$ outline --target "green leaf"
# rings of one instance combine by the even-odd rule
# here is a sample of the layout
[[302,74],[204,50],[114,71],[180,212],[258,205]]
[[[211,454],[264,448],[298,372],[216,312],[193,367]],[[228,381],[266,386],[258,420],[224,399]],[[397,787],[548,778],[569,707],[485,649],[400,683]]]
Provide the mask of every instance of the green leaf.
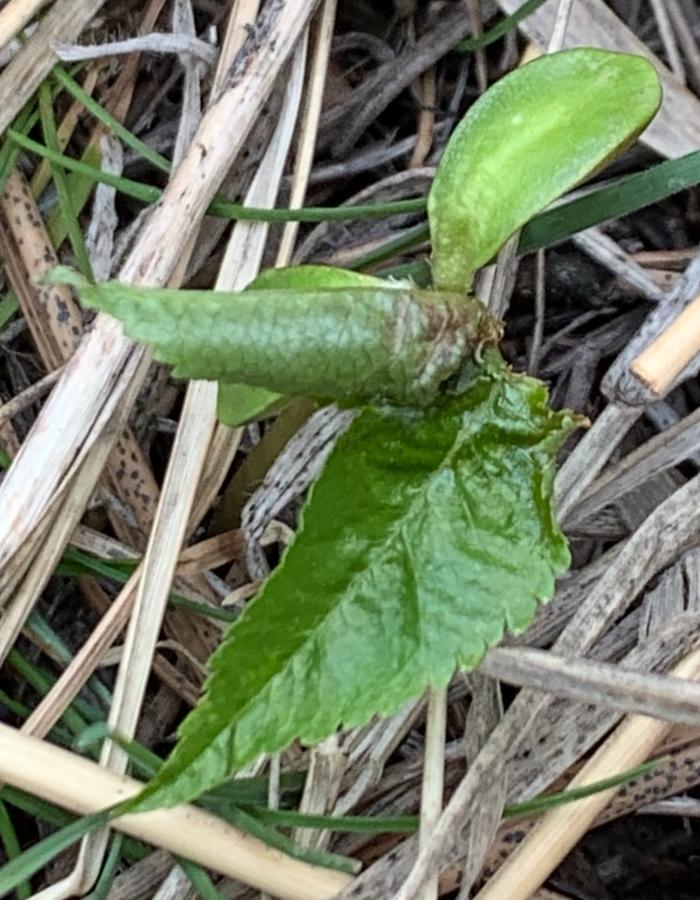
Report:
[[468,52],[489,46],[517,26],[517,24],[541,6],[547,0],[526,0],[515,12],[505,17],[490,29],[478,37],[464,39],[455,46],[455,50]]
[[[352,287],[387,287],[386,280],[345,269],[322,265],[299,265],[301,266],[283,267],[264,270],[251,282],[247,289],[272,289],[305,290]],[[411,286],[404,282],[401,286]]]
[[[386,286],[386,281],[347,270],[320,265],[305,265],[294,267],[284,267],[262,271],[246,289],[252,290],[269,289],[302,290],[324,289],[329,288]],[[249,385],[220,383],[218,391],[217,414],[220,421],[232,427],[260,419],[280,411],[290,399],[287,395],[270,391],[264,388]]]
[[473,668],[488,647],[500,642],[505,626],[518,632],[528,624],[539,602],[552,595],[555,574],[566,568],[570,557],[552,510],[553,455],[575,422],[570,414],[550,411],[543,383],[510,372],[494,353],[461,396],[443,396],[430,409],[366,408],[336,446],[303,511],[298,536],[256,600],[251,603],[212,658],[206,696],[182,725],[180,742],[160,773],[135,803],[141,809],[188,800],[264,753],[276,752],[297,738],[312,744],[341,726],[358,726],[377,714],[388,715],[430,685],[444,686],[456,667]]
[[304,290],[268,289],[232,293],[148,288],[111,282],[91,286],[74,271],[58,267],[50,279],[75,285],[84,304],[108,312],[121,320],[128,336],[154,345],[156,358],[173,365],[175,376],[244,383],[277,392],[353,401],[383,399],[402,404],[423,404],[431,401],[444,381],[457,372],[478,343],[495,343],[500,336],[500,326],[476,300],[457,294],[431,292],[383,282],[378,286]]
[[634,140],[657,111],[662,96],[658,76],[649,62],[640,57],[591,49],[579,49],[547,55],[516,70],[492,86],[470,109],[449,142],[430,191],[428,205],[433,248],[432,266],[435,285],[444,290],[469,290],[475,270],[489,261],[512,233],[559,196],[597,170]]

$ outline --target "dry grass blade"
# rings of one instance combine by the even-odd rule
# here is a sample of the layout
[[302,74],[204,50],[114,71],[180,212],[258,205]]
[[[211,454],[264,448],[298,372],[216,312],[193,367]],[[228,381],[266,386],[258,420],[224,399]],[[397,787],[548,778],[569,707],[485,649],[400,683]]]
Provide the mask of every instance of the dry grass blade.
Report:
[[[105,0],[55,0],[51,8],[28,40],[0,75],[0,133],[4,132],[50,71],[57,59],[52,47],[53,40],[71,41],[75,39],[100,9]],[[15,0],[10,6],[30,6],[25,0]]]
[[[120,663],[109,719],[111,728],[129,737],[134,735],[142,703],[180,549],[186,536],[196,490],[216,423],[216,385],[209,382],[193,382],[188,388],[143,566],[142,573]],[[288,143],[266,157],[261,166],[258,182],[250,188],[248,203],[261,205],[274,199],[300,97],[304,58],[303,53],[290,82],[288,110],[281,123]],[[238,263],[233,284],[227,275],[219,276],[218,288],[241,289],[258,272],[255,260],[260,258],[266,234],[266,226],[240,224],[234,231],[229,247]],[[90,836],[81,854],[90,864],[81,881],[93,882],[99,872],[99,861],[105,846],[105,834]],[[117,771],[125,771],[127,757],[119,747],[109,742],[103,748],[101,764]],[[194,131],[195,123],[189,119],[181,123],[185,130]],[[241,259],[251,260],[248,267],[239,263]],[[228,67],[225,60],[222,65],[224,72]]]
[[700,443],[700,411],[696,410],[673,426],[660,433],[630,453],[617,463],[608,467],[600,477],[595,480],[581,498],[571,519],[572,524],[582,520],[615,501],[636,487],[640,486],[657,474],[694,455]]
[[645,350],[637,358],[632,364],[631,370],[649,390],[658,396],[663,396],[677,377],[700,351],[700,295],[686,307],[672,324]]
[[662,0],[650,0],[651,5],[666,55],[673,73],[681,83],[685,83],[685,71],[682,59],[677,44],[666,3]]
[[0,50],[4,49],[11,40],[19,35],[22,30],[32,19],[51,0],[10,0],[0,12]]
[[[331,900],[348,881],[348,876],[295,860],[210,814],[191,806],[179,806],[171,809],[124,816],[113,823],[115,828],[150,843],[160,844],[168,850],[228,876],[267,890],[286,900]],[[24,735],[5,725],[0,725],[0,779],[81,815],[98,812],[135,795],[143,786],[133,779],[110,772],[90,761],[43,741]]]
[[[473,806],[462,831],[467,830],[465,860],[462,872],[462,880],[458,900],[469,900],[474,882],[480,874],[487,851],[497,831],[506,797],[505,764],[489,789],[481,794]],[[466,719],[464,739],[466,760],[468,764],[477,758],[492,731],[503,716],[503,704],[498,682],[476,671],[467,676],[473,699]]]
[[[595,794],[574,804],[559,807],[546,814],[530,835],[521,844],[513,855],[478,894],[476,900],[526,900],[537,889],[596,819],[615,793],[615,788]],[[667,723],[641,716],[633,716],[623,722],[570,783],[568,787],[572,789],[600,781],[632,768],[646,760],[667,733],[670,727]],[[697,680],[700,676],[700,651],[693,651],[671,672],[674,677]]]
[[[110,418],[113,410],[119,409],[123,420],[129,409],[128,393],[144,376],[148,354],[125,339],[115,321],[102,316],[73,359],[64,378],[60,380],[0,489],[0,501],[7,513],[0,525],[0,560],[6,564],[43,517],[52,495],[77,457],[88,452],[98,436],[98,419]],[[275,50],[261,49],[251,42],[242,49],[230,73],[225,89],[214,101],[202,121],[193,145],[171,180],[163,198],[146,225],[145,231],[121,273],[121,279],[156,284],[165,281],[191,236],[224,173],[243,144],[261,97],[266,95],[312,11],[315,3],[296,0],[280,5],[274,3],[257,38],[266,37]],[[174,220],[181,226],[172,229]]]
[[641,327],[612,364],[603,381],[603,392],[612,399],[566,460],[555,479],[559,519],[566,522],[587,489],[600,473],[632,425],[642,415],[643,407],[656,399],[630,371],[630,365],[647,344],[661,333],[700,290],[700,257],[696,256],[663,302],[655,306]]
[[626,671],[623,667],[602,662],[564,658],[548,652],[527,648],[496,648],[487,654],[481,668],[485,673],[514,685],[531,688],[563,697],[586,701],[607,708],[654,717],[665,721],[691,725],[700,725],[700,685],[690,681],[682,681],[666,676]]
[[[306,195],[313,159],[321,112],[321,108],[335,20],[336,0],[324,0],[317,22],[313,52],[306,84],[306,93],[299,131],[289,202],[289,208],[302,207]],[[299,227],[299,222],[287,222],[284,227],[277,254],[276,265],[281,266],[289,265]]]

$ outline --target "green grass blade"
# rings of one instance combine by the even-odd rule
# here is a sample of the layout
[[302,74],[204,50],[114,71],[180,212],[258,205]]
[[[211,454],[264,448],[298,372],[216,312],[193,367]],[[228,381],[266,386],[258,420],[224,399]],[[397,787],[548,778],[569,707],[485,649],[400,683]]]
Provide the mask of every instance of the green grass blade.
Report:
[[[21,854],[21,850],[15,829],[12,820],[4,803],[0,799],[0,837],[7,859],[11,861],[16,858]],[[31,896],[32,892],[29,881],[22,881],[17,886],[16,894],[19,900],[26,900]]]
[[545,812],[551,808],[576,801],[606,790],[623,785],[657,767],[663,762],[664,758],[647,762],[635,768],[588,785],[547,795],[542,795],[525,802],[508,805],[504,807],[504,817],[513,817]]
[[[11,713],[19,719],[23,721],[31,715],[32,710],[25,705],[17,701],[0,688],[0,706],[4,707]],[[74,736],[70,731],[60,725],[55,725],[49,733],[49,737],[55,742],[62,746],[70,746]]]
[[[41,696],[46,695],[55,683],[56,679],[53,674],[47,674],[42,668],[28,660],[14,648],[8,653],[8,661],[34,689]],[[79,697],[76,697],[63,715],[62,721],[74,735],[80,733],[86,728],[88,723],[102,720],[104,713]]]
[[246,806],[245,811],[266,823],[278,827],[307,828],[353,833],[414,833],[419,827],[419,817],[415,815],[398,816],[390,817],[313,815],[292,810],[279,810],[256,806]]
[[[57,569],[59,573],[71,576],[86,574],[90,574],[108,578],[121,584],[126,583],[138,564],[138,560],[118,561],[102,559],[72,548],[67,548]],[[238,613],[233,610],[212,606],[172,593],[169,600],[171,604],[217,621],[232,622],[238,617]]]
[[[33,610],[25,626],[25,632],[32,641],[39,646],[46,646],[51,652],[56,660],[64,666],[68,666],[73,658],[73,653],[51,626],[37,611]],[[85,703],[79,699],[79,708],[89,721],[100,721],[103,717],[103,710],[108,710],[112,701],[112,696],[106,685],[94,676],[87,682],[86,686],[97,701],[97,705]]]
[[109,818],[109,812],[102,812],[83,817],[65,826],[55,833],[33,845],[33,846],[17,856],[0,869],[0,896],[7,894],[29,879],[50,862],[59,854],[93,830],[105,825]]
[[463,40],[456,45],[455,50],[469,52],[489,46],[517,26],[520,22],[543,4],[546,0],[527,0],[515,12],[504,18],[478,38],[468,38]]
[[659,163],[644,171],[627,176],[614,183],[594,191],[580,198],[570,201],[541,214],[531,221],[523,230],[519,246],[519,253],[525,254],[561,241],[582,230],[631,213],[657,202],[700,183],[700,149],[680,158]]
[[124,841],[124,835],[118,832],[114,832],[111,837],[110,842],[109,851],[94,889],[85,900],[106,900],[112,887],[122,853],[122,849]]
[[89,177],[92,183],[101,182],[113,187],[122,193],[148,204],[154,203],[162,196],[162,192],[159,188],[121,177],[104,171],[94,166],[81,161],[75,160],[36,141],[22,134],[13,128],[9,128],[7,132],[9,138],[20,147],[80,175]]
[[[3,800],[30,816],[41,820],[55,827],[60,828],[76,821],[76,816],[50,803],[18,789],[5,785],[0,793]],[[131,862],[139,861],[151,852],[147,847],[138,840],[126,837],[123,844],[124,856]]]
[[180,857],[176,857],[178,863],[188,878],[195,889],[203,900],[222,900],[222,896],[217,890],[206,871],[198,865],[190,861]]
[[[77,267],[88,280],[93,281],[92,270],[81,228],[77,218],[64,171],[59,164],[51,161],[51,171],[58,197],[59,205],[64,224],[76,261]],[[43,132],[47,147],[55,153],[61,154],[61,150],[53,108],[53,99],[48,82],[44,82],[39,89],[39,106]]]
[[[383,203],[338,207],[325,207],[290,209],[266,209],[239,205],[223,199],[214,199],[208,210],[208,214],[234,220],[277,222],[297,221],[301,222],[348,221],[419,212],[425,209],[426,201],[424,197]],[[10,128],[7,133],[11,140],[26,150],[46,158],[70,171],[89,177],[94,182],[101,182],[113,187],[119,192],[148,204],[155,203],[162,195],[163,191],[155,186],[111,174],[89,164],[73,159],[22,134],[14,128]]]
[[169,160],[136,137],[117,119],[110,114],[105,108],[86,92],[74,78],[57,65],[52,71],[52,75],[58,84],[73,96],[77,100],[99,121],[108,128],[124,143],[162,172],[169,173],[172,167]]
[[[0,193],[4,190],[7,179],[15,165],[20,149],[14,141],[5,138],[0,149]],[[28,133],[39,120],[39,112],[32,100],[18,115],[13,124],[13,128],[19,133],[24,134]]]
[[[28,660],[14,648],[8,654],[8,663],[42,696],[48,693],[55,680],[52,676],[47,675],[43,670]],[[76,710],[76,700],[64,711],[61,721],[74,733],[78,733],[85,729],[87,722]]]
[[19,309],[19,304],[16,295],[10,290],[0,301],[0,330],[6,325]]

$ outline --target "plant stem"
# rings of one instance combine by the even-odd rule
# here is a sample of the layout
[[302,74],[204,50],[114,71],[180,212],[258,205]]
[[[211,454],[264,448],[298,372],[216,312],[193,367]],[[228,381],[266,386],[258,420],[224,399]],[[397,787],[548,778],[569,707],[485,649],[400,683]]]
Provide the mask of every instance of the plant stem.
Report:
[[[444,783],[444,757],[447,699],[447,688],[440,689],[430,686],[428,693],[424,761],[421,798],[419,841],[420,846],[425,846],[442,811]],[[438,877],[437,875],[426,884],[419,900],[438,900]]]

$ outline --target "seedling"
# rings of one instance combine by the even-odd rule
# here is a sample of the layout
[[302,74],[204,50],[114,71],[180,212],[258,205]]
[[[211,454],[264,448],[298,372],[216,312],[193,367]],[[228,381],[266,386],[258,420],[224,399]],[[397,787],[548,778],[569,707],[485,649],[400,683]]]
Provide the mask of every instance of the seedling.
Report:
[[238,294],[148,289],[113,283],[93,286],[64,269],[53,276],[76,285],[85,304],[114,314],[133,338],[153,344],[158,358],[172,364],[176,375],[220,381],[220,417],[232,424],[262,415],[299,393],[361,409],[331,455],[302,512],[297,537],[272,575],[213,656],[204,698],[183,723],[175,752],[136,803],[139,810],[189,800],[262,754],[278,751],[296,738],[311,744],[338,729],[391,713],[430,684],[444,687],[457,667],[472,669],[508,628],[517,633],[528,625],[539,603],[552,597],[555,576],[569,565],[568,547],[557,525],[551,499],[555,453],[578,420],[571,413],[551,411],[544,384],[509,370],[497,351],[501,327],[469,293],[475,271],[490,260],[511,234],[549,203],[594,172],[633,141],[659,108],[660,88],[654,69],[642,58],[583,48],[544,57],[506,76],[477,101],[452,136],[430,191],[428,210],[432,241],[433,290],[315,265],[265,272],[246,291]]

